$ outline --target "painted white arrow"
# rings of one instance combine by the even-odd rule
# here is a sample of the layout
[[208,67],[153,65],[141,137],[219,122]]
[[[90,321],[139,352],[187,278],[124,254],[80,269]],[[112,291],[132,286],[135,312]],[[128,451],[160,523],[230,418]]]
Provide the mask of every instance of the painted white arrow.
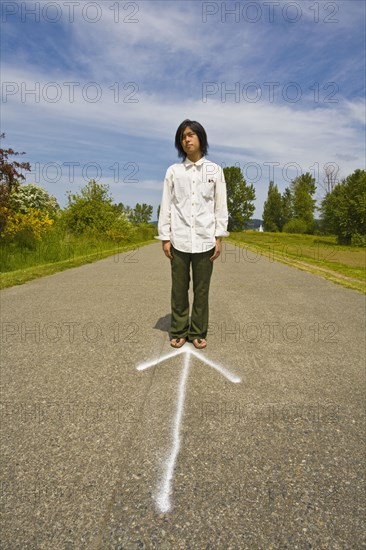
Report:
[[171,507],[171,503],[170,499],[171,493],[171,484],[176,460],[179,452],[180,444],[180,427],[183,416],[186,384],[188,378],[190,357],[192,355],[219,372],[233,383],[241,383],[241,378],[232,373],[223,367],[206,358],[194,350],[185,347],[184,349],[179,349],[165,355],[158,359],[146,362],[141,364],[136,367],[137,370],[141,371],[159,364],[177,355],[184,354],[184,365],[180,380],[178,391],[178,401],[176,414],[173,426],[171,450],[165,464],[165,472],[160,486],[155,497],[156,503],[159,511],[165,513],[170,511]]

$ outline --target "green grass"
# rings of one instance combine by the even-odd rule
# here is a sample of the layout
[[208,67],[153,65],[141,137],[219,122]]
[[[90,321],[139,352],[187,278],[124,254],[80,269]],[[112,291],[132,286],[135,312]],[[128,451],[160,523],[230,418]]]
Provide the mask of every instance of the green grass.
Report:
[[226,241],[238,245],[264,257],[268,257],[269,261],[278,261],[318,275],[349,288],[366,293],[366,248],[337,245],[336,237],[328,236],[300,235],[281,233],[273,233],[250,231],[232,233]]
[[31,247],[26,242],[21,246],[15,243],[1,244],[0,249],[0,289],[22,284],[33,279],[49,275],[71,268],[76,267],[102,259],[112,255],[138,248],[156,241],[153,237],[157,230],[153,227],[138,227],[131,238],[118,243],[106,239],[95,237],[65,235],[57,231],[50,232],[42,241],[37,242],[35,246]]
[[[253,252],[254,256],[259,255],[266,257],[271,261],[278,261],[318,275],[349,288],[366,293],[366,249],[362,248],[338,245],[335,237],[246,231],[232,234],[224,241],[240,246]],[[61,234],[57,231],[51,232],[33,248],[12,243],[0,246],[1,263],[0,289],[25,283],[30,280],[96,261],[112,255],[138,248],[156,241],[152,238],[156,233],[156,227],[142,227],[137,229],[133,237],[121,243],[117,243],[97,237],[74,236]]]
[[77,267],[85,264],[94,262],[106,257],[123,252],[136,249],[142,246],[156,242],[155,240],[149,240],[138,243],[131,243],[124,246],[116,246],[111,249],[104,249],[92,254],[85,255],[47,264],[40,264],[22,269],[16,270],[9,272],[1,273],[0,278],[0,289],[22,284],[30,280],[53,274],[73,267]]

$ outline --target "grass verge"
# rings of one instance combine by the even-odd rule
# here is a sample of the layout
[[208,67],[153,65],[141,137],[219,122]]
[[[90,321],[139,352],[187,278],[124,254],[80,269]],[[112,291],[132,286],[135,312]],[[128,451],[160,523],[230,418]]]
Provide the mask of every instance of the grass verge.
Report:
[[30,266],[25,268],[2,273],[0,275],[0,289],[23,284],[31,280],[56,273],[68,269],[97,261],[112,255],[133,250],[157,241],[153,239],[138,242],[128,243],[124,245],[115,245],[114,248],[106,249],[101,249],[93,253],[84,254],[58,261]]
[[[260,256],[267,257],[269,261],[277,261],[317,275],[343,286],[366,294],[366,248],[337,245],[335,237],[307,235],[298,235],[282,233],[271,233],[251,231],[244,232],[232,233],[225,241],[251,251]],[[254,255],[247,261],[256,261]]]

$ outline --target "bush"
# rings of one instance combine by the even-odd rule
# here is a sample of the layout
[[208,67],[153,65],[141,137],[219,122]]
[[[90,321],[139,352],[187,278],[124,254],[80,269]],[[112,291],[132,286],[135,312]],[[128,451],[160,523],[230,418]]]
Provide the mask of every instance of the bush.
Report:
[[113,241],[118,242],[123,240],[127,241],[131,239],[136,230],[129,221],[128,222],[124,215],[121,215],[114,221],[110,228],[105,231],[106,235]]
[[17,189],[13,189],[10,195],[10,207],[15,212],[20,212],[24,214],[28,214],[32,210],[46,211],[51,218],[55,218],[60,207],[59,206],[56,198],[48,193],[45,189],[33,183],[29,183],[31,184],[18,186]]
[[358,233],[354,233],[352,236],[352,240],[351,242],[352,246],[362,247],[366,247],[366,235],[362,235]]
[[26,246],[33,247],[36,241],[41,239],[44,234],[49,230],[53,223],[53,220],[51,219],[46,211],[42,211],[29,207],[27,215],[20,212],[15,213],[4,207],[2,207],[2,211],[7,211],[6,216],[7,222],[0,235],[4,239],[7,241],[15,239],[22,246]]
[[271,221],[267,221],[264,225],[264,230],[267,232],[279,232],[279,228],[278,227],[275,223]]
[[157,234],[157,227],[156,225],[145,223],[143,223],[138,225],[136,229],[137,231],[137,236],[139,240],[143,241],[153,239]]
[[76,234],[100,235],[105,234],[107,230],[111,228],[116,218],[116,212],[112,205],[112,199],[108,195],[108,186],[96,183],[93,179],[86,186],[82,188],[80,193],[68,193],[68,206],[62,213],[61,221],[63,225]]
[[283,227],[283,233],[303,234],[307,233],[308,228],[306,223],[302,220],[298,219],[290,219]]

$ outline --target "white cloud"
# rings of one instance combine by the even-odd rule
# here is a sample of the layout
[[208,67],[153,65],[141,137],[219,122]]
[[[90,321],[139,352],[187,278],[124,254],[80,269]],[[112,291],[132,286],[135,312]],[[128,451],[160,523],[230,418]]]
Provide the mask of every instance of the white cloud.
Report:
[[[279,91],[271,104],[263,82],[281,79],[281,86],[303,70],[316,79],[325,57],[336,79],[345,79],[350,66],[355,73],[358,65],[352,56],[343,53],[352,65],[335,63],[332,42],[335,30],[351,28],[361,9],[357,4],[340,2],[340,25],[310,24],[314,13],[304,8],[301,24],[289,26],[286,32],[276,34],[275,27],[262,21],[252,25],[244,22],[230,24],[214,21],[202,22],[202,2],[131,2],[139,6],[138,12],[121,11],[119,24],[114,23],[112,11],[103,4],[103,17],[95,25],[76,17],[74,22],[61,21],[68,41],[60,43],[61,63],[38,63],[36,55],[27,63],[24,50],[10,65],[3,63],[2,82],[13,82],[18,91],[2,104],[3,127],[11,144],[14,134],[27,141],[27,156],[43,163],[55,158],[61,164],[73,154],[73,160],[80,158],[108,163],[110,157],[120,150],[131,160],[141,162],[140,185],[128,189],[132,202],[143,202],[140,193],[142,189],[158,204],[162,185],[157,172],[163,176],[174,151],[172,144],[177,126],[185,117],[199,120],[206,128],[214,161],[244,165],[251,162],[261,166],[263,177],[258,183],[257,217],[261,215],[262,204],[268,183],[268,168],[263,163],[279,163],[279,187],[289,185],[283,178],[283,168],[289,163],[296,163],[305,171],[315,171],[326,163],[340,161],[342,174],[346,175],[364,164],[363,137],[364,101],[346,96],[341,89],[337,95],[338,103],[313,102],[311,91],[304,92],[299,103],[285,103]],[[228,89],[238,81],[240,86],[254,79],[262,86],[263,96],[257,103],[250,103],[241,93],[237,104],[229,94],[223,103],[218,93],[202,102],[202,81],[224,82]],[[29,94],[22,98],[21,90],[33,90],[37,84],[40,91],[39,103]],[[105,179],[117,193],[124,186],[115,184],[109,172]],[[75,101],[71,102],[67,82],[78,82],[74,89]],[[128,16],[139,19],[138,23],[128,23],[120,20]],[[102,97],[94,103],[90,99],[99,89]],[[61,90],[61,99],[52,103],[52,97]],[[142,147],[145,153],[145,168],[140,160]],[[119,101],[115,102],[116,86],[119,82]],[[306,29],[310,30],[299,40],[298,33]],[[67,182],[61,179],[58,189],[64,189]],[[278,55],[283,52],[287,57],[278,63]],[[11,26],[12,40],[17,36]],[[85,88],[93,80],[97,85]],[[154,161],[155,170],[147,168]],[[315,65],[309,67],[309,58]],[[54,81],[59,87],[50,85]]]

